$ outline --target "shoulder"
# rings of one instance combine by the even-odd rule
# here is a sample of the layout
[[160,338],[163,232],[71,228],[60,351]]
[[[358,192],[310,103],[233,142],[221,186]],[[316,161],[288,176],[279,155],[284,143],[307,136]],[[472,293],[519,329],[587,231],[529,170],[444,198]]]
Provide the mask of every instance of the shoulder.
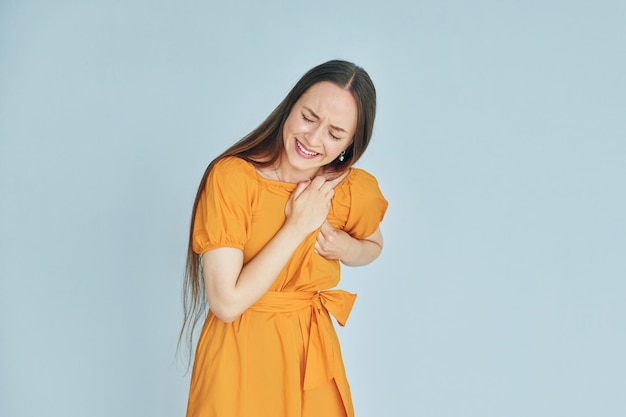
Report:
[[365,170],[358,168],[351,168],[347,177],[340,183],[336,189],[335,198],[335,212],[338,217],[345,219],[343,229],[355,238],[362,239],[374,233],[377,229],[385,214],[388,204],[380,189],[378,182],[375,176]]
[[335,200],[340,204],[350,208],[360,207],[365,209],[369,206],[381,205],[386,207],[387,203],[380,188],[376,177],[364,169],[356,168],[351,168],[348,174],[338,185],[335,189]]
[[239,176],[241,175],[253,178],[257,177],[254,165],[253,164],[239,157],[233,156],[227,156],[229,157],[224,157],[216,161],[210,172],[226,176]]
[[[213,165],[209,174],[207,185],[211,184],[215,185],[220,184],[224,187],[234,188],[255,186],[258,182],[258,175],[253,164],[241,158],[234,156],[229,156],[217,160]],[[234,189],[230,191],[236,192],[237,190]]]
[[230,156],[219,159],[213,164],[205,184],[205,190],[217,195],[228,196],[229,200],[238,196],[244,200],[251,200],[256,193],[258,186],[258,176],[253,165],[249,162],[239,157]]
[[350,172],[341,184],[350,189],[351,193],[364,193],[371,192],[376,194],[380,193],[380,190],[378,182],[375,176],[363,169],[359,168],[351,168]]

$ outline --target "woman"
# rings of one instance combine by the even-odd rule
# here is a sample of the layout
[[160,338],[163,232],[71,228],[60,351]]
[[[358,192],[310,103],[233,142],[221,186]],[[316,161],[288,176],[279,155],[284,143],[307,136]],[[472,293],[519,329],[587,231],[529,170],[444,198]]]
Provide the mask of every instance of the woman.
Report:
[[351,63],[335,60],[317,66],[304,75],[283,101],[261,125],[210,163],[200,184],[193,209],[185,283],[185,320],[181,334],[187,329],[189,338],[208,301],[210,308],[197,346],[191,381],[187,417],[315,417],[354,416],[353,406],[337,339],[329,313],[343,326],[356,296],[341,290],[329,290],[339,283],[340,262],[354,266],[364,265],[378,258],[384,242],[379,227],[387,206],[374,177],[362,170],[351,167],[365,151],[371,136],[375,113],[375,90],[367,72]]

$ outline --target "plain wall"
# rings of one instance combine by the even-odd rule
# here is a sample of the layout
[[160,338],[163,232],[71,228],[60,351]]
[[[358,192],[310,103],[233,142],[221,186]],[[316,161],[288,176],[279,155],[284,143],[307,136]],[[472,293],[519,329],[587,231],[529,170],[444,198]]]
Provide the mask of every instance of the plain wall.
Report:
[[626,416],[624,389],[626,338],[626,194],[626,4],[622,1],[268,1],[256,3],[199,1],[55,1],[1,0],[0,5],[0,416],[183,416],[189,377],[175,352],[181,317],[181,286],[191,205],[199,179],[209,161],[265,118],[306,70],[330,58],[345,58],[366,67],[378,88],[378,115],[372,144],[359,166],[375,174],[390,204],[383,226],[386,250],[372,266],[345,269],[341,287],[360,294],[346,328],[338,330],[358,416],[499,417]]

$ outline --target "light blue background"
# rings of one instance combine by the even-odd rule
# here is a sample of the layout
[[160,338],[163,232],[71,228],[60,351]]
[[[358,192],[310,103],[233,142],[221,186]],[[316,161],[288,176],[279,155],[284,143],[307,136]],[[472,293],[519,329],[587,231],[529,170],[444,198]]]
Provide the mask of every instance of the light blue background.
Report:
[[307,69],[330,58],[347,58],[367,68],[379,92],[379,110],[374,140],[360,166],[374,173],[391,205],[383,225],[386,242],[384,254],[373,266],[345,270],[342,287],[360,294],[347,327],[339,331],[358,416],[499,417],[626,416],[625,376],[626,372],[626,196],[626,5],[624,1],[267,1],[255,3],[195,1],[0,1],[0,416],[183,416],[189,377],[174,356],[181,316],[180,295],[190,209],[198,181],[208,161],[263,120]]

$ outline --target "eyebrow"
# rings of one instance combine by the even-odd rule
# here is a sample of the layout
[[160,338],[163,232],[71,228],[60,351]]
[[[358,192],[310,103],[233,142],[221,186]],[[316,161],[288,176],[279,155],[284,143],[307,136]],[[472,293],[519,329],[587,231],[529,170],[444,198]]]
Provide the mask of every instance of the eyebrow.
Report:
[[[319,116],[312,110],[309,107],[303,106],[303,108],[310,112],[314,117],[319,119]],[[347,133],[347,131],[340,127],[333,125],[331,125],[331,129],[332,128],[335,130],[345,133]]]

